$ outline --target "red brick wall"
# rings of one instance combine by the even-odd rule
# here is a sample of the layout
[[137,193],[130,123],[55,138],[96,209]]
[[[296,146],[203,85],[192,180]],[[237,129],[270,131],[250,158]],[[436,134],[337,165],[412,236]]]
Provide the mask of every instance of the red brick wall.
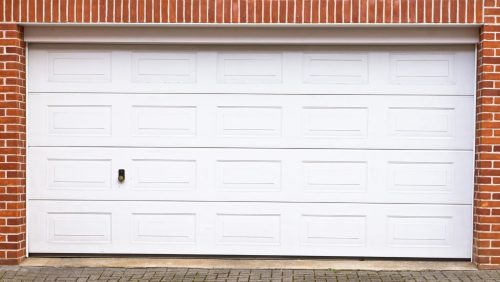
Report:
[[490,1],[486,0],[484,8],[484,22],[488,24],[481,28],[481,41],[478,45],[477,93],[476,104],[477,119],[476,126],[476,159],[474,201],[474,241],[473,260],[478,263],[481,268],[500,268],[500,94],[500,32],[500,25],[496,25],[500,18],[500,1]]
[[[500,0],[51,0],[0,0],[0,22],[61,23],[228,23],[422,23],[438,24],[443,23],[484,23],[481,32],[481,41],[478,47],[478,64],[476,157],[474,215],[474,241],[473,260],[482,268],[500,268],[500,29]],[[1,34],[0,43],[0,70],[2,74],[0,81],[0,134],[2,134],[0,151],[0,263],[15,263],[24,257],[25,250],[25,88],[24,47],[22,41],[22,29],[13,24],[0,25]]]
[[[0,21],[15,22],[39,22],[62,23],[66,22],[87,23],[109,22],[116,23],[222,23],[381,23],[483,23],[483,0],[54,0],[4,0],[0,8]],[[484,0],[487,3],[495,3],[496,0]]]
[[26,212],[25,205],[26,191],[25,182],[26,136],[25,115],[26,111],[25,104],[25,46],[23,40],[23,29],[15,24],[0,24],[0,157],[0,264],[16,264],[25,256],[26,242]]

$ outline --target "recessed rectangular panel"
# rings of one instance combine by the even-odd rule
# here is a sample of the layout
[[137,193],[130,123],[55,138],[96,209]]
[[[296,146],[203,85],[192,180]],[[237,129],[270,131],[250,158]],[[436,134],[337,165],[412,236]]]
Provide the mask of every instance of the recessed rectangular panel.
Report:
[[364,84],[368,82],[368,55],[365,53],[305,53],[303,56],[303,79],[305,83],[334,84]]
[[134,179],[130,179],[134,182],[134,189],[182,190],[192,190],[196,188],[196,161],[192,160],[179,160],[157,159],[137,159],[132,161],[135,169]]
[[444,84],[455,84],[455,55],[448,53],[439,54],[431,53],[416,53],[401,54],[393,53],[390,56],[390,67],[391,83],[399,84],[408,83],[421,85]]
[[275,245],[280,244],[281,238],[281,229],[280,214],[217,214],[216,230],[217,242],[221,244],[271,244]]
[[196,243],[196,214],[156,213],[134,213],[132,216],[132,236],[134,242],[142,243]]
[[98,190],[111,188],[111,160],[103,159],[48,159],[46,168],[47,170],[47,183],[48,189],[76,189],[80,190],[85,189],[98,189]]
[[77,212],[69,213],[61,212],[47,212],[48,236],[48,242],[73,243],[111,243],[111,213]]
[[48,132],[52,135],[86,135],[90,136],[101,135],[111,135],[112,112],[112,106],[87,106],[83,105],[79,106],[75,105],[66,106],[54,106],[50,105],[47,109],[48,113]]
[[217,61],[217,78],[219,83],[232,83],[236,84],[259,83],[282,83],[282,53],[260,53],[256,52],[240,53],[235,52],[233,53],[219,53]]
[[62,52],[48,52],[48,73],[49,81],[54,82],[109,82],[111,79],[111,52],[104,52],[100,51],[90,52],[84,51]]
[[277,191],[281,190],[281,161],[263,161],[254,160],[250,161],[244,160],[225,160],[217,162],[217,180],[216,185],[219,190],[244,191]]
[[196,53],[178,52],[132,52],[132,82],[149,83],[192,83],[196,81]]
[[388,169],[388,189],[394,192],[451,192],[453,185],[452,181],[454,178],[453,164],[451,163],[414,162],[390,162]]
[[395,136],[418,137],[452,137],[455,133],[455,108],[411,107],[394,107],[389,109],[390,134]]
[[159,135],[164,136],[192,136],[196,135],[196,130],[197,108],[194,106],[133,106],[133,120],[134,118],[133,129],[135,135],[155,136]]
[[360,246],[365,244],[366,236],[366,216],[334,215],[302,215],[300,227],[301,231],[301,244],[328,245],[351,246],[355,245]]
[[281,111],[281,107],[239,106],[224,106],[222,107],[218,107],[218,114],[217,118],[218,128],[218,134],[222,136],[279,136],[281,133],[282,122]]
[[303,129],[304,135],[309,136],[326,137],[330,136],[335,137],[366,137],[368,124],[368,108],[317,107],[303,107]]
[[406,216],[388,216],[388,243],[393,246],[445,246],[450,245],[451,237],[453,234],[451,217],[446,217]]
[[303,161],[304,179],[303,189],[306,191],[323,192],[359,192],[366,189],[367,171],[367,162],[315,161]]

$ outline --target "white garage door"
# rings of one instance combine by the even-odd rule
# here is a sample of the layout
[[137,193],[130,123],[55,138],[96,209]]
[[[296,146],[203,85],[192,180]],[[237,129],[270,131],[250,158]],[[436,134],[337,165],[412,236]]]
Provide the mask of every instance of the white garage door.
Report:
[[[474,50],[472,46],[364,46],[306,46],[285,47],[231,46],[167,46],[35,45],[29,49],[29,122],[28,129],[29,251],[33,253],[101,253],[283,255],[470,258],[472,227]],[[125,170],[125,182],[118,182],[118,170]]]

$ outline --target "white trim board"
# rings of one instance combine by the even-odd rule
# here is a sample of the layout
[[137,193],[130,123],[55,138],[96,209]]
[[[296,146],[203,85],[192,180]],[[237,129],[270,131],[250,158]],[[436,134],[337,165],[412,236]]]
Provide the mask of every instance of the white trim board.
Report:
[[289,27],[279,26],[273,27],[268,25],[264,27],[244,26],[218,28],[213,25],[205,27],[171,26],[167,27],[151,25],[145,26],[98,26],[73,26],[69,25],[57,26],[40,25],[36,26],[25,26],[25,41],[31,43],[106,43],[179,44],[279,44],[300,45],[304,44],[329,45],[368,45],[389,45],[393,44],[412,45],[445,44],[476,44],[479,39],[479,29],[476,25],[451,27],[446,26],[426,27],[419,26],[413,27],[379,27],[321,27],[309,26],[301,27],[295,26]]

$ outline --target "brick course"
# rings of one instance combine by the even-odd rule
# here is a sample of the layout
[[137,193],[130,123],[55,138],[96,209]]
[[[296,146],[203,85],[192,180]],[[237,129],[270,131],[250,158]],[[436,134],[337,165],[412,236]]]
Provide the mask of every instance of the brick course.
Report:
[[482,24],[478,49],[476,139],[474,203],[474,241],[473,260],[482,268],[500,268],[500,79],[500,0],[51,0],[2,0],[0,4],[0,33],[0,233],[0,264],[16,264],[25,256],[25,155],[25,47],[23,41],[23,29],[15,23],[232,23],[287,23],[291,24],[314,23],[334,23],[338,24],[357,23],[425,23],[429,24],[460,23],[475,23]]
[[[107,22],[114,23],[300,23],[483,23],[483,10],[485,15],[498,15],[500,8],[495,7],[497,0],[52,0],[4,0],[0,5],[0,22],[89,23]],[[488,17],[489,23],[495,23],[496,18]],[[483,1],[487,8],[483,9]]]

